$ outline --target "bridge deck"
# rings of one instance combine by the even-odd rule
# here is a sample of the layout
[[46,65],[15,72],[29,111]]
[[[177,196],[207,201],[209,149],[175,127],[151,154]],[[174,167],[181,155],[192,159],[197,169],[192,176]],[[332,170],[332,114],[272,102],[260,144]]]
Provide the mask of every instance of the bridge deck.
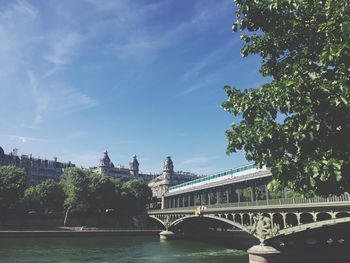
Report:
[[174,196],[181,194],[197,191],[202,190],[229,185],[234,183],[238,183],[247,181],[252,180],[269,177],[271,175],[270,171],[266,170],[262,170],[254,173],[235,177],[233,176],[220,180],[209,180],[203,183],[194,183],[188,187],[184,188],[179,187],[178,189],[174,188],[172,189],[163,196],[167,197]]
[[[317,207],[331,208],[332,207],[350,207],[350,194],[345,194],[338,196],[333,196],[328,198],[318,197],[308,199],[304,198],[295,198],[277,199],[242,202],[230,203],[210,205],[205,206],[207,211],[224,211],[231,210],[229,211],[244,210],[278,210],[282,209],[289,210],[289,209],[296,210],[303,210],[304,208]],[[148,214],[154,214],[185,213],[192,212],[196,210],[199,206],[191,206],[187,207],[168,208],[157,210],[148,210]]]

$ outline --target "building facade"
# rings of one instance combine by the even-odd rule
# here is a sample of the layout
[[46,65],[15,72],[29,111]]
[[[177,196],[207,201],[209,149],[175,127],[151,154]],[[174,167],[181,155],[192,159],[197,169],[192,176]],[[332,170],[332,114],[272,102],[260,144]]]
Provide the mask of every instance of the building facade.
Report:
[[115,166],[111,160],[109,156],[107,151],[104,151],[103,155],[100,160],[99,166],[91,168],[90,169],[95,172],[106,176],[110,176],[118,178],[123,182],[134,179],[140,179],[146,182],[151,189],[153,197],[159,200],[165,192],[168,187],[175,185],[193,180],[198,178],[198,176],[192,173],[186,172],[175,172],[173,162],[170,156],[166,157],[163,165],[163,169],[162,173],[157,174],[153,174],[141,173],[139,170],[139,163],[135,154],[129,162],[129,166],[130,167],[126,168],[120,165]]
[[[163,172],[158,174],[144,173],[140,172],[139,167],[139,163],[135,154],[129,162],[128,169],[120,165],[115,166],[109,156],[107,151],[104,151],[97,167],[91,167],[87,169],[99,174],[118,178],[123,182],[135,179],[142,179],[152,190],[153,199],[159,201],[168,188],[172,186],[193,180],[198,178],[198,176],[192,173],[186,172],[175,172],[173,162],[170,156],[166,157],[163,166]],[[15,149],[7,155],[0,146],[0,165],[12,165],[22,168],[26,171],[28,184],[33,185],[37,184],[46,179],[53,179],[58,181],[63,174],[65,168],[70,167],[75,167],[75,165],[70,162],[66,163],[58,162],[56,158],[49,160],[39,158],[35,158],[31,155],[23,155],[19,156],[17,149]]]
[[152,195],[154,199],[158,203],[160,203],[161,199],[169,187],[197,179],[199,176],[195,174],[187,172],[175,172],[174,169],[173,161],[172,161],[170,156],[168,156],[164,162],[163,166],[163,170],[162,174],[151,180],[148,184],[152,191]]
[[139,163],[135,154],[129,162],[129,166],[130,167],[126,168],[120,165],[115,166],[111,160],[108,154],[107,149],[101,158],[98,166],[90,168],[90,170],[102,175],[114,177],[119,178],[123,182],[128,181],[134,179],[140,179],[148,182],[157,176],[156,174],[152,174],[140,173],[139,168]]
[[28,155],[24,155],[18,156],[18,149],[13,149],[13,151],[6,155],[4,151],[0,146],[0,165],[11,165],[22,168],[26,171],[27,179],[28,184],[33,185],[37,184],[44,180],[51,179],[58,181],[62,175],[65,168],[68,167],[75,167],[75,165],[70,162],[66,163],[58,162],[56,157],[52,160],[37,158],[32,157],[32,154]]

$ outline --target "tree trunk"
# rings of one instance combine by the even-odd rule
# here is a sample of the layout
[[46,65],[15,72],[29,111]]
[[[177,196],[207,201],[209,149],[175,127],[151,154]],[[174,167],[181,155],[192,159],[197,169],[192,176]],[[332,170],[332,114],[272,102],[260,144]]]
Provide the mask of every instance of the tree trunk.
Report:
[[64,226],[66,226],[68,215],[71,208],[72,207],[68,207],[65,214],[64,222]]

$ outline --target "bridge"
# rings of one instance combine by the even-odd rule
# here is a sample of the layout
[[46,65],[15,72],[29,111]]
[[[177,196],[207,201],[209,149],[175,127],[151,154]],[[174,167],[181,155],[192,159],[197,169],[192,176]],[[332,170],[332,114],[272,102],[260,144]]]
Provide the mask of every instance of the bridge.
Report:
[[[291,192],[285,189],[279,193],[269,193],[266,186],[271,177],[269,170],[265,168],[259,169],[251,165],[225,171],[178,185],[170,187],[162,199],[162,210],[148,210],[148,216],[163,225],[165,231],[161,233],[161,238],[171,238],[188,222],[194,224],[202,220],[214,222],[225,227],[232,227],[245,232],[258,240],[262,246],[256,246],[247,251],[250,253],[250,262],[269,262],[268,257],[279,252],[276,248],[305,233],[313,233],[328,232],[317,242],[344,241],[345,235],[344,229],[350,229],[350,195],[346,193],[342,195],[325,198],[321,197],[316,197],[308,199],[294,196]],[[342,230],[335,231],[336,227]],[[316,234],[315,239],[320,238]],[[280,259],[280,263],[286,261]]]

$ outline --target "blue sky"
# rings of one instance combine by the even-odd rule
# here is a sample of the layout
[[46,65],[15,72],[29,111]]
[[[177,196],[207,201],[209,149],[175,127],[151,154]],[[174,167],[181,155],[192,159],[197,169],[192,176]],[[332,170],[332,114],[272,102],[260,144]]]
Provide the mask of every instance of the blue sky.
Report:
[[234,19],[234,4],[227,0],[192,1],[188,0],[165,0],[161,1],[99,0],[56,1],[52,0],[18,1],[0,1],[0,144],[7,153],[14,148],[19,148],[19,154],[30,154],[50,159],[56,156],[62,161],[71,161],[79,166],[95,166],[106,148],[114,164],[126,165],[133,154],[137,154],[143,172],[159,172],[166,155],[172,156],[175,169],[205,174],[238,166],[247,163],[240,152],[227,157],[225,131],[233,123],[233,118],[219,107],[225,99],[224,85],[247,88],[260,86],[265,80],[258,74],[259,62],[258,57],[242,58],[239,51],[242,46],[239,34],[230,31]]

